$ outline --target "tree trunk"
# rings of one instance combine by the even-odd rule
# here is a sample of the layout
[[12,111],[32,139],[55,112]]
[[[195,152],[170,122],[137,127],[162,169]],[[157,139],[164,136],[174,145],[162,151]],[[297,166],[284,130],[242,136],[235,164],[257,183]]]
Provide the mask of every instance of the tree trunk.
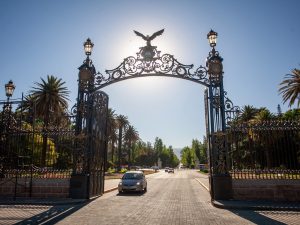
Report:
[[112,142],[112,153],[111,160],[113,164],[114,162],[114,152],[115,148],[114,144],[115,144],[113,140]]
[[122,138],[122,127],[119,128],[119,132],[118,147],[118,171],[121,171],[121,154]]
[[48,140],[47,130],[49,123],[49,112],[45,115],[45,119],[43,129],[43,141],[42,145],[41,160],[41,167],[45,167],[46,165],[46,160],[47,144],[47,138]]
[[128,166],[129,170],[131,166],[131,150],[132,146],[131,141],[129,141],[128,146]]

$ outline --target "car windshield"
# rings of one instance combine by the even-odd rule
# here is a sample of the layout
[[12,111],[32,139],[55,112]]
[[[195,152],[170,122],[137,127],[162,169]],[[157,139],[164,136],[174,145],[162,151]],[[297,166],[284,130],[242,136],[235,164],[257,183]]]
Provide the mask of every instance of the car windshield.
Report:
[[142,179],[143,175],[142,177],[142,174],[138,173],[125,173],[122,178],[123,179]]

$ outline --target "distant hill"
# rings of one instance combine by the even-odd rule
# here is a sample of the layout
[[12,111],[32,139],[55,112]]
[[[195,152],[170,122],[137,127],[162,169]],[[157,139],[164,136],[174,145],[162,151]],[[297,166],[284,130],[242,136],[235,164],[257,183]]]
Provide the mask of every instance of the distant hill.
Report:
[[180,153],[182,149],[183,148],[173,148],[175,155],[178,157],[179,161],[181,158],[180,154],[181,155]]

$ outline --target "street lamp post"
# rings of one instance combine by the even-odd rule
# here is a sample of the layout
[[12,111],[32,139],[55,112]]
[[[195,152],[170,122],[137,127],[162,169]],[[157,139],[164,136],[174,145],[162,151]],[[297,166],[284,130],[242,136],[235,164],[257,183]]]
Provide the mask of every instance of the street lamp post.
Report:
[[212,176],[211,183],[211,190],[213,199],[230,199],[232,196],[232,183],[231,178],[228,172],[228,161],[226,138],[225,106],[224,101],[223,72],[223,65],[222,63],[223,59],[215,49],[218,35],[215,31],[211,30],[207,35],[210,47],[212,48],[207,58],[207,62],[206,64],[208,71],[210,83],[209,90],[209,97],[210,101],[209,111],[211,119],[210,122],[210,134],[209,136],[211,145],[210,162]]
[[2,123],[4,122],[5,126],[4,125],[4,130],[1,132],[4,132],[6,138],[5,139],[5,151],[2,152],[1,157],[1,162],[0,169],[1,171],[0,176],[3,177],[4,177],[4,171],[5,169],[3,164],[4,160],[5,159],[9,159],[9,161],[5,163],[11,163],[10,160],[11,155],[10,146],[9,135],[10,129],[11,111],[12,107],[10,103],[10,99],[12,96],[15,89],[15,86],[12,80],[11,80],[6,84],[5,85],[5,92],[7,97],[7,101],[3,104],[3,108]]
[[15,89],[15,86],[12,80],[11,80],[6,84],[5,85],[5,90],[7,98],[7,103],[3,105],[5,106],[2,108],[5,110],[7,106],[8,111],[9,110],[11,110],[11,107],[9,103],[10,97],[12,97],[13,93]]
[[[84,148],[82,148],[82,143],[75,144],[77,151],[74,160],[75,162],[71,179],[71,192],[70,194],[72,198],[88,198],[89,194],[90,172],[91,144],[92,114],[93,101],[94,79],[96,71],[91,59],[89,58],[92,53],[93,47],[94,45],[91,41],[89,37],[83,45],[86,58],[83,63],[79,68],[78,81],[78,91],[76,107],[76,135],[81,136],[88,137],[84,140]],[[78,183],[82,183],[81,184],[79,188]]]

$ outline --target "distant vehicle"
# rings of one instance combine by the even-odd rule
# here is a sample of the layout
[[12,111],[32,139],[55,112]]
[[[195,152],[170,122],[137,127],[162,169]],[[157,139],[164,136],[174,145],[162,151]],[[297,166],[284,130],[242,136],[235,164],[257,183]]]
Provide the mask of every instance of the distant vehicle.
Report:
[[174,173],[174,168],[169,168],[168,171],[168,173]]
[[141,166],[131,166],[130,169],[133,170],[140,170],[141,168]]
[[130,191],[134,191],[145,192],[147,191],[147,181],[143,172],[141,171],[127,171],[123,176],[118,186],[118,189],[119,193]]
[[169,168],[170,167],[165,167],[165,172],[168,172]]
[[153,166],[150,168],[156,171],[160,170],[159,169],[159,167],[157,166]]

